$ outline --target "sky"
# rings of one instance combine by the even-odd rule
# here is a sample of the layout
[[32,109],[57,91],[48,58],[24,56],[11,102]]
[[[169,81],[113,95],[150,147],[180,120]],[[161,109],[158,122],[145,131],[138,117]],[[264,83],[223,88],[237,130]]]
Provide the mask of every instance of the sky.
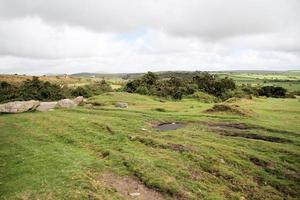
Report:
[[201,71],[222,70],[300,70],[300,0],[50,0],[0,0],[0,73],[37,74],[46,74],[88,72],[124,73],[150,71],[185,70],[190,71],[197,70]]

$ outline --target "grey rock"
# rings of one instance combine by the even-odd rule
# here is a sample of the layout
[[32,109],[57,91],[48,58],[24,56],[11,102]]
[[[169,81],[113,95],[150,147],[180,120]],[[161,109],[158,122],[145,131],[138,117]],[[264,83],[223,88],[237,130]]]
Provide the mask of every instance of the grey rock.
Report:
[[117,102],[115,105],[115,107],[124,108],[128,108],[128,104],[124,102]]
[[40,104],[40,102],[39,101],[31,100],[29,101],[16,101],[3,104],[0,105],[0,113],[20,113],[28,111],[32,111],[36,109]]
[[77,97],[73,100],[74,102],[77,106],[81,104],[84,100],[84,97],[83,96],[79,96]]
[[36,110],[41,111],[50,111],[57,107],[57,102],[41,102],[39,106],[38,106]]
[[57,107],[60,108],[73,108],[77,106],[74,102],[73,100],[67,99],[63,99],[57,102]]

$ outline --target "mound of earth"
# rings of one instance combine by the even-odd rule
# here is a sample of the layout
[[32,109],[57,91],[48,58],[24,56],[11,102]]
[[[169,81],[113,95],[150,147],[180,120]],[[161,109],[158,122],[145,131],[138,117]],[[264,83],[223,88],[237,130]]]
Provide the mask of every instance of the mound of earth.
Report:
[[250,115],[251,112],[248,110],[243,109],[238,106],[239,105],[222,104],[216,104],[211,108],[206,110],[205,112],[210,113],[212,113],[223,112],[237,115],[246,116]]

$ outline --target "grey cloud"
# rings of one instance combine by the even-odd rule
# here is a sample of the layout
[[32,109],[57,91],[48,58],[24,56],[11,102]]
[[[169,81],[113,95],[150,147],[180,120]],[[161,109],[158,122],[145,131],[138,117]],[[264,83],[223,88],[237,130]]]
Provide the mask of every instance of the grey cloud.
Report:
[[118,32],[129,31],[140,28],[147,27],[155,29],[162,29],[172,34],[176,34],[184,36],[196,36],[211,39],[215,39],[239,35],[276,32],[292,27],[293,30],[300,31],[299,19],[300,1],[296,0],[217,0],[144,0],[84,0],[21,0],[0,0],[0,16],[3,18],[9,18],[29,16],[37,16],[49,22],[56,24],[64,24],[77,25],[99,31],[109,31]]
[[[0,72],[33,72],[37,73],[50,72],[107,71],[111,72],[118,71],[130,72],[152,70],[208,70],[199,66],[206,66],[210,69],[255,69],[265,69],[264,65],[273,67],[270,69],[295,69],[300,67],[300,11],[300,0],[294,0],[83,0],[0,0]],[[124,39],[117,38],[124,33],[138,30],[148,30],[143,34],[130,43]]]

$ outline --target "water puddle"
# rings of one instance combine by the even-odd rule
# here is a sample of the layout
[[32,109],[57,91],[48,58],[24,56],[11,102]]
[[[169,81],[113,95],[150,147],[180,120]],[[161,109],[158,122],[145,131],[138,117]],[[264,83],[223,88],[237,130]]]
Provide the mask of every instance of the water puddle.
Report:
[[160,124],[156,127],[161,131],[175,130],[181,128],[182,128],[186,125],[182,123],[162,123],[164,124]]

